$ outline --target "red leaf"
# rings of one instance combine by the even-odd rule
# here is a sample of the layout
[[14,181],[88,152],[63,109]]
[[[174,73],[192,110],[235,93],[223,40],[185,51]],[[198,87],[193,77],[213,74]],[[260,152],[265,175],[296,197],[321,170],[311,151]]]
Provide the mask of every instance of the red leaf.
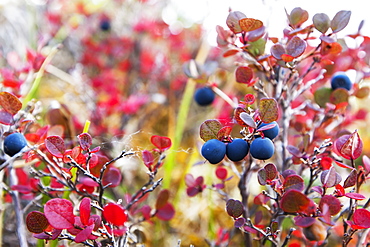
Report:
[[14,115],[22,108],[22,104],[20,100],[14,95],[8,92],[0,92],[0,104],[3,108],[4,110],[13,115]]
[[92,138],[90,134],[86,133],[83,133],[77,136],[79,141],[79,143],[81,147],[84,151],[87,151],[90,147],[92,144]]
[[43,213],[37,211],[33,211],[29,213],[26,218],[26,224],[29,231],[33,233],[41,233],[45,231],[45,230],[49,225],[49,223],[47,219]]
[[370,228],[370,213],[368,210],[364,209],[356,209],[353,215],[353,221],[355,224],[364,228]]
[[175,210],[172,204],[168,202],[164,205],[164,206],[157,210],[156,215],[160,220],[167,221],[171,220],[174,216],[175,214]]
[[275,165],[271,163],[269,163],[265,165],[264,168],[266,171],[266,178],[267,180],[271,180],[275,179],[275,178],[277,175],[278,174],[277,169]]
[[63,155],[66,150],[65,146],[64,141],[60,136],[48,136],[45,140],[45,145],[48,151],[54,156],[58,158],[63,158]]
[[316,220],[316,219],[312,217],[296,216],[295,218],[294,216],[295,225],[302,227],[308,227],[312,225]]
[[238,228],[243,226],[245,224],[246,220],[242,217],[241,217],[237,219],[236,219],[234,223],[234,227]]
[[333,161],[340,167],[349,169],[353,169],[354,168],[350,166],[335,160]]
[[333,159],[329,157],[326,156],[324,157],[320,160],[320,164],[323,170],[327,170],[331,168],[332,166]]
[[336,172],[334,167],[332,167],[328,170],[324,170],[321,174],[321,181],[323,185],[327,188],[333,187],[338,184],[341,180],[341,179],[340,175]]
[[109,184],[109,187],[115,187],[119,185],[121,183],[122,177],[121,171],[117,168],[115,167],[111,167],[107,170],[106,170],[103,176],[102,181],[103,185],[106,186]]
[[81,201],[79,209],[80,209],[80,215],[81,223],[86,226],[90,223],[89,222],[91,211],[91,199],[87,197],[84,197]]
[[193,175],[191,174],[186,174],[185,177],[185,183],[187,187],[193,187],[197,186],[196,181]]
[[303,157],[303,153],[298,149],[300,148],[290,145],[289,144],[286,148],[289,153],[298,158],[299,158]]
[[226,204],[226,208],[227,212],[231,217],[236,218],[240,217],[243,214],[244,210],[243,204],[238,200],[230,199],[229,199]]
[[235,73],[235,77],[237,82],[240,83],[248,84],[253,78],[253,71],[250,67],[246,66],[240,66],[236,69]]
[[244,97],[245,102],[249,104],[250,105],[252,105],[255,101],[256,99],[254,95],[252,94],[246,94]]
[[368,156],[364,155],[363,156],[362,158],[363,164],[367,173],[369,173],[370,171],[370,158]]
[[342,186],[339,184],[338,184],[334,187],[336,188],[336,192],[338,196],[344,196],[345,195],[345,191],[343,187],[344,186]]
[[229,137],[232,131],[232,127],[228,126],[226,126],[222,127],[218,132],[217,135],[217,139],[221,140],[226,137]]
[[346,188],[351,187],[355,185],[357,181],[357,171],[354,169],[353,169],[344,182],[343,187]]
[[151,152],[147,150],[143,150],[142,153],[142,157],[144,164],[147,168],[151,170],[151,167],[154,161],[154,157],[152,153]]
[[151,138],[151,143],[155,146],[162,151],[164,151],[170,148],[172,144],[171,141],[171,139],[167,137],[155,135],[154,134]]
[[288,192],[284,193],[284,194],[281,199],[280,203],[281,207],[285,212],[290,213],[298,213],[302,212],[306,210],[310,204],[310,200],[307,196],[300,192],[295,190],[289,190]]
[[302,177],[298,175],[294,174],[293,175],[289,175],[289,176],[285,178],[283,185],[285,191],[292,190],[302,191],[304,188],[304,181]]
[[117,226],[122,226],[127,220],[127,215],[124,210],[121,206],[115,203],[109,203],[103,207],[103,217],[110,223]]
[[80,243],[86,241],[90,236],[94,228],[94,224],[92,224],[88,226],[81,231],[77,234],[74,240],[76,243]]
[[363,200],[367,198],[363,195],[358,193],[345,193],[344,197],[345,196],[352,199],[359,200]]
[[247,127],[248,125],[241,119],[240,114],[244,112],[245,113],[247,113],[245,109],[241,107],[237,107],[234,111],[234,116],[235,120],[239,125],[243,127]]
[[161,191],[157,197],[156,203],[155,207],[157,210],[163,208],[167,203],[170,195],[169,190],[165,189]]
[[363,144],[361,139],[358,134],[357,129],[355,132],[349,135],[343,135],[337,139],[334,143],[334,147],[337,152],[343,157],[347,159],[356,159],[360,156],[362,152]]
[[50,225],[56,229],[67,229],[72,228],[74,223],[75,217],[73,213],[73,206],[71,201],[65,199],[55,198],[50,200],[45,204],[44,209],[44,213],[50,224]]
[[341,208],[341,203],[339,199],[331,195],[324,195],[321,199],[319,205],[320,210],[321,208],[321,212],[323,209],[323,205],[326,204],[329,206],[329,211],[332,216],[337,214],[340,212]]

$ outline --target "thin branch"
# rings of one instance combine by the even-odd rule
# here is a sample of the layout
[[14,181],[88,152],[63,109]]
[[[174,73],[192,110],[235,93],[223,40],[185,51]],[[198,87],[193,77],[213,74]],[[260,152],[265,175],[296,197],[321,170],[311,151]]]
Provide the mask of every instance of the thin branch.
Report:
[[[10,191],[10,194],[12,198],[16,219],[17,224],[16,225],[16,230],[19,242],[20,247],[28,247],[28,241],[27,243],[26,233],[25,228],[26,230],[24,219],[23,211],[21,207],[21,204],[19,196],[19,192],[14,190],[15,191]],[[12,163],[11,163],[8,168],[9,174],[9,187],[11,187],[17,183],[17,176],[14,169],[13,170]]]

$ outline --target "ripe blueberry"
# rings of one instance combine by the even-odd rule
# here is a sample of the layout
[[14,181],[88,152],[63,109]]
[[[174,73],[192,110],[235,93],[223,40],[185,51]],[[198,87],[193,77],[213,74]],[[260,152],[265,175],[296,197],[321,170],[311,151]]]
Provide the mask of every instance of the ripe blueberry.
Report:
[[100,22],[100,29],[103,31],[109,31],[111,28],[111,24],[109,19],[102,19]]
[[234,139],[232,142],[227,144],[226,149],[226,154],[228,158],[232,161],[239,161],[243,159],[248,153],[249,149],[249,143],[242,139],[237,138],[239,139]]
[[273,139],[278,136],[280,129],[276,121],[274,121],[270,123],[263,123],[258,127],[260,128],[271,124],[275,124],[275,126],[273,128],[265,130],[262,131],[265,137],[267,137],[272,140]]
[[259,137],[255,139],[254,139],[251,144],[250,147],[250,153],[252,157],[258,159],[262,160],[266,160],[272,157],[274,153],[274,145],[272,141],[268,138],[265,138]]
[[13,156],[23,149],[27,144],[26,140],[22,134],[20,133],[15,133],[8,135],[4,140],[4,144],[3,142],[4,147],[4,151],[7,155],[12,156]]
[[331,80],[331,86],[333,90],[337,89],[338,88],[343,88],[349,91],[352,87],[352,83],[348,76],[343,72],[338,72],[334,74]]
[[204,143],[204,144],[201,149],[201,153],[204,158],[208,160],[211,164],[216,164],[222,161],[226,153],[226,144],[216,139],[211,139]]
[[195,101],[201,106],[205,106],[209,105],[213,102],[215,98],[215,94],[211,88],[207,87],[203,87],[197,89],[194,96]]

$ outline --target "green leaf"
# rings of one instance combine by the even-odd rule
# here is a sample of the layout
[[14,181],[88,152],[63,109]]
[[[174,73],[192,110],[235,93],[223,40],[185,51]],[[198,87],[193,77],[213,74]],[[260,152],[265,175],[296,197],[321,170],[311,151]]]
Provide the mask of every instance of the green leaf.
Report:
[[314,99],[317,104],[321,107],[322,107],[323,109],[330,100],[330,96],[333,90],[330,88],[323,87],[318,89],[314,92]]
[[217,139],[217,135],[221,128],[222,128],[222,124],[217,120],[215,119],[211,119],[213,120],[207,120],[202,123],[200,127],[200,136],[202,140],[206,142],[207,141],[213,139]]
[[263,38],[261,38],[253,42],[248,42],[249,46],[248,45],[248,50],[250,51],[252,55],[256,57],[260,56],[264,54],[266,44],[266,40]]
[[307,21],[309,16],[307,11],[302,9],[303,8],[297,7],[292,10],[290,15],[289,16],[289,20],[291,25],[294,26],[299,26],[305,22],[306,21]]
[[330,25],[332,30],[334,33],[338,32],[342,30],[348,25],[351,15],[351,11],[346,11],[342,10],[337,13],[332,20]]
[[337,105],[341,103],[348,102],[349,98],[349,94],[348,90],[347,90],[343,88],[336,88],[330,95],[330,102],[335,105]]
[[330,18],[324,13],[318,13],[313,16],[313,22],[314,26],[319,32],[323,33],[323,34],[327,32],[327,31],[330,27]]
[[278,111],[278,107],[277,102],[274,98],[262,98],[260,101],[259,111],[261,119],[264,123],[269,123],[277,120],[279,115]]

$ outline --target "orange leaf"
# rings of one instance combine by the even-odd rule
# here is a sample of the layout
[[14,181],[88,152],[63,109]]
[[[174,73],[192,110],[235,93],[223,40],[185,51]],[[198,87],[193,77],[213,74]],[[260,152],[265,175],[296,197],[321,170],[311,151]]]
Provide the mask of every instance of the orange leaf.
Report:
[[227,50],[223,55],[223,57],[228,57],[236,54],[240,51],[235,49],[229,49],[231,50]]
[[22,108],[22,104],[20,100],[14,95],[8,92],[1,92],[0,95],[0,104],[4,109],[4,110],[13,115],[14,115]]
[[281,59],[285,62],[292,62],[294,58],[293,56],[287,54],[283,54],[282,56],[281,54]]
[[239,24],[243,31],[247,32],[255,30],[263,26],[263,22],[259,20],[251,18],[244,18],[239,20]]

